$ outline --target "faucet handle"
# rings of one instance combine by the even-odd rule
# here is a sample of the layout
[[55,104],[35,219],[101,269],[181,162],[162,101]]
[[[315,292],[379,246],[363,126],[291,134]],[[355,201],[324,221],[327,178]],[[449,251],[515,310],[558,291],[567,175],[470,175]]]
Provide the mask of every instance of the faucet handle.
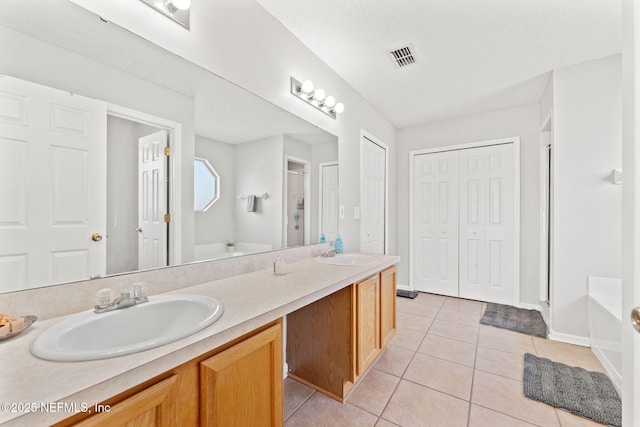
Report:
[[95,293],[95,301],[96,305],[101,306],[107,305],[112,303],[116,299],[116,294],[114,290],[110,288],[102,288]]
[[137,298],[146,296],[146,284],[143,282],[139,282],[133,284],[130,292],[129,293],[131,298]]

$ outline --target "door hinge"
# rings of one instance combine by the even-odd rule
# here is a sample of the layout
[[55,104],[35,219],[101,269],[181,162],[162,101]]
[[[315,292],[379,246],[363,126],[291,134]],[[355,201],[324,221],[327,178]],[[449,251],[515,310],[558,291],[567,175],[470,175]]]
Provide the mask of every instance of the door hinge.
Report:
[[168,157],[171,155],[171,148],[169,147],[165,147],[164,150],[164,155]]
[[169,214],[165,214],[164,217],[164,221],[165,223],[169,223],[171,220],[171,215]]

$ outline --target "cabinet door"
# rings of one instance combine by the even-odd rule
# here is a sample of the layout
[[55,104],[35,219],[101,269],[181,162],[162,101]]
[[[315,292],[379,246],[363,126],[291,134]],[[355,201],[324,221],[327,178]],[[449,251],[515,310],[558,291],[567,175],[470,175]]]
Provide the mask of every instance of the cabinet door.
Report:
[[180,424],[181,418],[177,411],[175,403],[177,398],[176,387],[178,375],[174,375],[110,407],[108,412],[97,413],[89,418],[73,425],[82,427],[97,426],[112,427],[116,426],[137,427],[172,427]]
[[392,267],[381,272],[380,275],[380,336],[381,348],[385,347],[391,339],[395,333],[396,325],[396,268]]
[[201,425],[221,427],[246,426],[283,426],[282,326],[278,323],[202,362],[200,366],[201,384]]
[[356,370],[358,376],[362,375],[373,362],[380,351],[380,328],[379,303],[380,299],[379,288],[379,276],[376,275],[356,284],[356,307],[357,315],[356,338]]

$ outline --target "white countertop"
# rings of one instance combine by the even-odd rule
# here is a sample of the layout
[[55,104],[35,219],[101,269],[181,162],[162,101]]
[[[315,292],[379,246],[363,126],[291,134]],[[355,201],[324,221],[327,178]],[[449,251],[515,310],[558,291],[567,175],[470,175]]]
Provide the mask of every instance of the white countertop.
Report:
[[[268,323],[399,262],[400,258],[396,256],[374,255],[378,261],[374,264],[363,266],[344,266],[328,265],[311,258],[287,265],[288,275],[275,276],[271,268],[181,289],[169,294],[196,294],[210,296],[220,301],[225,309],[222,317],[210,327],[176,342],[142,352],[116,358],[83,362],[55,362],[38,359],[29,352],[33,340],[48,327],[60,321],[63,317],[37,322],[21,335],[0,343],[0,403],[35,404],[59,402],[93,405],[182,364]],[[5,407],[0,407],[0,423],[4,425],[41,425],[53,423],[72,416],[74,412],[7,412]]]

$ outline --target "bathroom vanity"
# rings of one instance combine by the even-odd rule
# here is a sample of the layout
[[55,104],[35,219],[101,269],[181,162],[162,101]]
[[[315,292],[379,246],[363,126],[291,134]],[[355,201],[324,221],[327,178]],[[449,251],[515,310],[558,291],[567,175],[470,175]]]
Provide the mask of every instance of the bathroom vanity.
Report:
[[212,296],[224,305],[224,314],[215,324],[193,335],[161,347],[121,357],[83,362],[52,362],[36,358],[28,352],[32,342],[46,328],[62,320],[58,318],[37,322],[28,333],[2,345],[0,349],[0,362],[6,366],[10,360],[14,369],[5,371],[0,379],[0,402],[53,402],[57,405],[67,405],[66,410],[33,412],[24,414],[0,413],[0,423],[11,425],[195,425],[208,426],[259,425],[278,426],[283,424],[283,367],[287,366],[283,356],[283,340],[286,334],[287,362],[291,376],[342,402],[384,347],[395,331],[395,266],[399,257],[378,255],[370,265],[327,265],[312,257],[288,265],[288,275],[275,276],[272,269],[265,269],[177,290],[171,293]]

